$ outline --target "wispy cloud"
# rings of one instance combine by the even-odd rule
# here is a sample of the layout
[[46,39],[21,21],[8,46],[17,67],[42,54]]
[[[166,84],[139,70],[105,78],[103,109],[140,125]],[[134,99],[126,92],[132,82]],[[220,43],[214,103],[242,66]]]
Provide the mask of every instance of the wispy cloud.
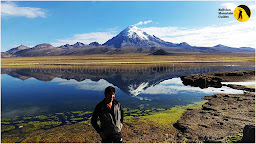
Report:
[[45,18],[46,16],[46,10],[40,8],[28,7],[20,7],[14,3],[12,2],[7,2],[5,3],[1,3],[2,8],[1,10],[2,16],[6,17],[7,16],[13,16],[22,17],[33,18],[40,17]]
[[152,23],[152,20],[147,20],[149,21],[143,21],[145,22],[141,21],[136,24],[135,25],[135,26],[144,25],[149,24],[147,23]]
[[111,31],[107,32],[94,32],[90,33],[76,34],[71,38],[62,39],[58,39],[57,42],[52,42],[51,44],[54,46],[59,46],[67,44],[73,44],[77,42],[81,42],[85,44],[88,44],[92,42],[96,42],[94,41],[101,43],[101,44],[106,42],[108,40],[116,35],[116,32],[114,31]]
[[232,21],[228,23],[220,25],[215,25],[195,28],[183,27],[153,27],[143,28],[143,30],[150,34],[154,35],[166,41],[167,41],[175,43],[186,42],[194,46],[214,46],[220,44],[221,44],[233,47],[251,47],[256,48],[256,45],[254,37],[255,37],[255,32],[256,28],[255,23],[256,18],[250,17],[252,18],[245,22]]

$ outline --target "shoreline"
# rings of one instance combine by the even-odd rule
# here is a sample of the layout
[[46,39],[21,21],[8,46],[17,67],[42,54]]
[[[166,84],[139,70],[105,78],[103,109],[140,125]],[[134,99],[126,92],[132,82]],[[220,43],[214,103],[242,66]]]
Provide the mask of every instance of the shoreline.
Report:
[[[203,99],[209,101],[203,104],[201,109],[193,110],[186,111],[183,115],[174,125],[179,131],[178,141],[191,143],[192,142],[242,142],[243,130],[246,125],[255,125],[255,87],[250,87],[239,85],[232,84],[232,85],[221,84],[221,82],[229,82],[250,81],[255,80],[255,70],[249,70],[245,71],[239,71],[219,72],[215,72],[196,75],[184,76],[182,79],[185,84],[199,87],[203,88],[210,87],[218,87],[227,86],[233,88],[233,89],[244,90],[244,94],[218,94],[209,96],[205,96]],[[206,83],[200,84],[202,80]]]

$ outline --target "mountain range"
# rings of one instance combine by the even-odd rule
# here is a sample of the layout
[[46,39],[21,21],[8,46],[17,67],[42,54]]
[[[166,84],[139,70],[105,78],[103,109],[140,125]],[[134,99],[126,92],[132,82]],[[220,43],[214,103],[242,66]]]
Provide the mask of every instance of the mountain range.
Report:
[[98,54],[109,54],[130,53],[153,53],[161,49],[167,52],[175,53],[179,52],[180,53],[194,53],[192,52],[199,53],[255,53],[255,48],[245,47],[236,48],[225,46],[220,44],[213,47],[200,47],[192,46],[185,42],[177,44],[170,42],[165,41],[153,35],[148,34],[142,30],[135,26],[129,26],[114,37],[102,44],[100,44],[97,42],[92,42],[89,44],[85,44],[78,42],[72,45],[68,44],[63,45],[58,47],[55,47],[50,44],[45,43],[37,45],[33,47],[29,47],[22,45],[17,47],[1,53],[1,57],[12,57],[45,56],[52,56],[71,55],[75,55]]

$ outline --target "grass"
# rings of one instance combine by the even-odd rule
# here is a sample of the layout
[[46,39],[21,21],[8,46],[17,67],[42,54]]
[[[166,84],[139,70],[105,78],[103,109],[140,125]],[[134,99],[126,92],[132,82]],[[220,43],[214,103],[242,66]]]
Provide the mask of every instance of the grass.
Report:
[[125,66],[133,64],[136,65],[151,65],[158,64],[181,63],[208,63],[239,62],[255,62],[255,58],[254,54],[188,54],[184,55],[162,56],[154,56],[146,54],[118,54],[116,55],[96,55],[74,56],[56,56],[34,57],[20,57],[6,58],[2,58],[1,66],[4,68],[18,67],[21,68],[28,68],[38,66],[42,68],[57,67],[61,66],[63,67],[80,66],[84,67],[99,66],[104,67],[116,65],[114,66]]
[[[124,108],[124,112],[126,116],[125,119],[129,119],[132,117],[136,117],[143,121],[151,121],[156,123],[157,124],[165,126],[171,122],[172,123],[178,120],[181,115],[185,112],[187,108],[199,108],[204,102],[205,101],[185,106],[177,106],[167,110],[160,108],[142,109],[141,105],[139,109],[136,109]],[[61,124],[60,120],[57,116],[62,116],[62,117],[66,123],[75,122],[83,120],[90,119],[92,112],[86,111],[73,111],[69,113],[55,113],[55,115],[49,114],[51,115],[45,116],[47,115],[29,116],[22,117],[21,120],[13,121],[14,124],[18,126],[23,126],[32,125],[37,129],[41,127],[43,128],[44,127],[48,125],[54,125],[54,123],[58,123],[57,125]],[[6,118],[2,119],[2,124],[6,124],[4,125],[10,124],[11,119],[9,118]],[[66,114],[71,115],[69,119]]]
[[241,143],[242,142],[243,134],[244,133],[241,133],[235,136],[229,136],[225,141],[225,143]]
[[22,127],[22,132],[29,133],[30,133],[36,130],[44,129],[48,129],[54,127],[55,127],[61,124],[61,122],[59,121],[46,121],[42,122],[38,121],[31,121],[27,123],[21,123],[16,125],[18,126],[22,126],[23,128]]
[[183,114],[188,108],[191,109],[198,109],[202,108],[202,105],[207,101],[203,101],[201,102],[196,102],[196,103],[184,106],[177,106],[167,110],[159,112],[154,112],[150,115],[145,116],[141,117],[140,118],[139,120],[144,122],[147,123],[155,123],[153,124],[165,131],[168,130],[175,128],[173,126],[173,125],[176,121],[180,119],[180,118]]
[[15,129],[15,127],[11,125],[1,125],[1,132],[4,132],[9,131]]
[[[14,129],[14,126],[2,125],[2,132],[7,132],[2,134],[2,142],[12,142],[10,143],[19,142],[31,142],[35,143],[48,142],[52,143],[55,142],[59,143],[62,142],[69,143],[73,142],[80,143],[96,143],[100,142],[100,137],[92,127],[90,121],[90,117],[87,121],[77,117],[73,119],[74,120],[82,120],[82,121],[72,124],[72,119],[70,121],[66,121],[66,125],[59,126],[61,122],[57,121],[47,121],[43,122],[37,121],[33,121],[26,123],[20,123],[16,126],[23,126],[22,133],[16,129]],[[131,143],[141,143],[139,142],[150,143],[158,142],[165,143],[174,143],[178,132],[173,126],[173,125],[184,113],[187,109],[200,109],[206,101],[196,102],[196,103],[184,106],[177,106],[166,110],[158,108],[152,108],[152,110],[144,110],[144,112],[150,112],[150,115],[136,117],[130,116],[125,116],[124,121],[124,126],[122,132],[124,142]],[[242,134],[237,135],[228,137],[222,142],[228,143],[232,143],[241,142]],[[128,111],[129,112],[133,112],[135,114],[139,114],[142,112],[138,109],[124,108],[126,115]],[[89,112],[76,111],[78,112],[69,112],[74,114],[89,113]],[[64,116],[67,113],[63,113]]]

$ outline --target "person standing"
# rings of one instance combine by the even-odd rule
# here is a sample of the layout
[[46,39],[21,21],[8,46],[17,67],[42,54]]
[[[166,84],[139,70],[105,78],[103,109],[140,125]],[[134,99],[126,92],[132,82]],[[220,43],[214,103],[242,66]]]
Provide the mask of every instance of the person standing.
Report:
[[[92,115],[91,122],[92,125],[102,139],[102,143],[122,143],[122,137],[121,132],[124,114],[121,105],[119,101],[115,100],[115,88],[111,86],[108,86],[105,90],[105,98],[101,102],[97,104]],[[100,127],[97,123],[99,117],[100,123]]]

